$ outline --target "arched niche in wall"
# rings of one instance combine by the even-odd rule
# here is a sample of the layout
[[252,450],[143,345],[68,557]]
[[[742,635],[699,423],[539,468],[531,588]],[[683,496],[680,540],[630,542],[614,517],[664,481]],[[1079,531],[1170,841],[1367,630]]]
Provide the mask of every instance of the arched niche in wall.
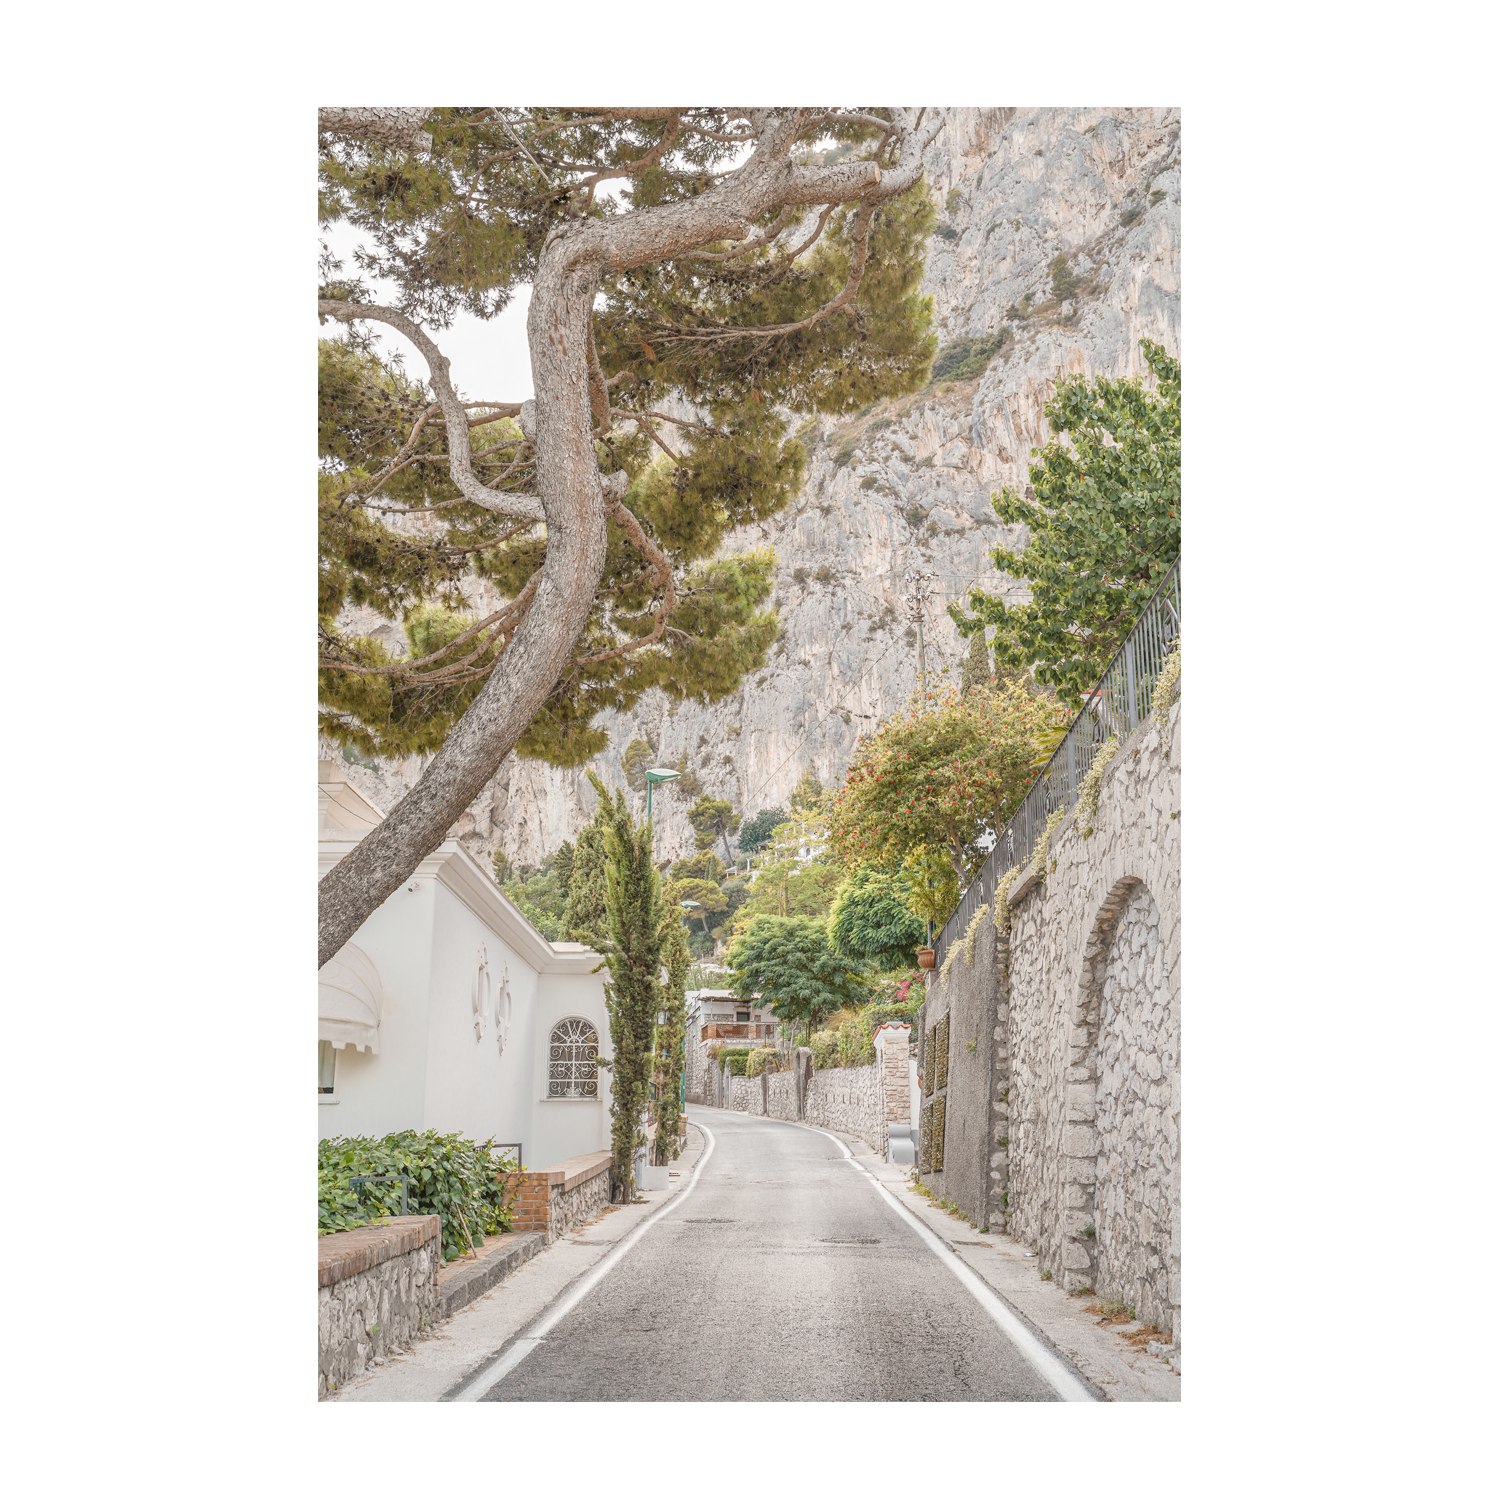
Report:
[[318,975],[318,1037],[336,1047],[353,1046],[378,1054],[381,1015],[385,1007],[385,996],[378,968],[362,949],[350,942],[320,968]]
[[1063,1281],[1069,1291],[1085,1285],[1134,1305],[1139,1317],[1175,1335],[1176,1309],[1172,1299],[1178,1271],[1174,1219],[1178,1209],[1179,1122],[1175,1078],[1179,1064],[1179,1004],[1166,985],[1166,954],[1159,910],[1149,888],[1136,876],[1118,880],[1096,914],[1082,958],[1071,1024],[1087,1035],[1072,1064],[1087,1076],[1068,1086],[1065,1109],[1063,1180],[1073,1197],[1063,1211]]

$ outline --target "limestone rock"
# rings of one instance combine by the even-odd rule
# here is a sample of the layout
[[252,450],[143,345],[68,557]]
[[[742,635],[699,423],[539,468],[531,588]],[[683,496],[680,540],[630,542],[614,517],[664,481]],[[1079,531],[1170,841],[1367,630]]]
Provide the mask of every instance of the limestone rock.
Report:
[[[932,239],[925,279],[941,344],[1009,329],[1013,333],[978,379],[933,387],[845,422],[818,419],[809,438],[810,458],[803,490],[780,516],[727,538],[728,552],[771,544],[777,555],[775,598],[785,629],[767,664],[721,704],[672,704],[653,691],[630,714],[601,716],[611,746],[593,764],[607,784],[624,785],[620,754],[634,736],[652,739],[662,764],[686,756],[708,792],[728,798],[745,816],[785,801],[808,765],[827,784],[840,778],[858,737],[899,706],[916,686],[916,639],[902,615],[905,576],[916,567],[937,575],[924,626],[929,665],[957,682],[966,648],[943,608],[975,586],[1020,602],[1026,589],[989,563],[992,548],[1022,549],[1025,528],[1001,526],[988,502],[1003,485],[1025,488],[1030,454],[1052,436],[1041,410],[1061,377],[1142,374],[1141,336],[1180,353],[1179,111],[1166,109],[998,109],[956,109],[928,156],[928,182],[941,209],[951,188],[960,191],[955,213],[939,217],[959,235]],[[455,835],[482,859],[499,847],[517,864],[535,865],[592,816],[596,798],[581,767],[563,770],[511,757],[455,826]],[[422,757],[348,768],[356,788],[387,811],[421,773]],[[661,858],[692,851],[687,799],[668,791],[655,802]],[[1080,283],[1053,307],[1051,262],[1062,252]],[[1030,293],[1030,315],[1007,317]]]

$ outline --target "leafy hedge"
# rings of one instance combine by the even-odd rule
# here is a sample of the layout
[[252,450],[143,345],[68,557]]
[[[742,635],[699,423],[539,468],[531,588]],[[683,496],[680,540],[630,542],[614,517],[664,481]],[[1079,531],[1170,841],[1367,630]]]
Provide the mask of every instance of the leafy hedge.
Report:
[[763,1073],[780,1071],[781,1053],[774,1047],[754,1048],[745,1059],[744,1077],[758,1077]]
[[458,1135],[403,1131],[378,1139],[370,1137],[338,1138],[319,1141],[319,1236],[359,1226],[402,1213],[401,1182],[366,1184],[362,1199],[349,1180],[358,1175],[407,1176],[408,1213],[440,1215],[442,1223],[442,1255],[446,1262],[483,1243],[486,1236],[509,1231],[513,1218],[506,1187],[497,1174],[501,1164],[490,1154],[494,1141],[477,1142]]
[[724,1048],[718,1054],[717,1059],[730,1076],[745,1076],[747,1060],[752,1049],[746,1048]]

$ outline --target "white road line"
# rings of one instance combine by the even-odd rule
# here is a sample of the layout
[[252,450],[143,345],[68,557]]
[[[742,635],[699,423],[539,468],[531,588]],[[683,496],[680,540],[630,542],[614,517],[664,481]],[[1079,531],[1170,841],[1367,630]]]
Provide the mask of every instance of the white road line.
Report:
[[1031,1331],[955,1251],[892,1194],[886,1186],[855,1159],[845,1143],[830,1132],[809,1126],[802,1126],[825,1136],[839,1146],[845,1159],[873,1185],[886,1201],[909,1221],[927,1246],[966,1288],[1037,1373],[1048,1383],[1062,1400],[1092,1402],[1096,1399],[1080,1379],[1050,1350]]
[[708,1144],[687,1184],[618,1243],[557,1302],[544,1312],[507,1350],[498,1362],[479,1371],[447,1399],[464,1402],[482,1400],[543,1341],[547,1335],[604,1277],[647,1232],[674,1210],[693,1190],[715,1147],[714,1135],[702,1122],[693,1121],[707,1138]]

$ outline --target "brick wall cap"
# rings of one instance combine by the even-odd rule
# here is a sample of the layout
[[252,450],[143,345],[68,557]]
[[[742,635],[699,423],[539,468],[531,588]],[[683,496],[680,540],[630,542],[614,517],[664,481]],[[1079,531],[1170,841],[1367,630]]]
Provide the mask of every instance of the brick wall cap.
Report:
[[368,1270],[388,1260],[415,1250],[434,1239],[441,1239],[441,1218],[434,1215],[396,1216],[381,1223],[320,1236],[318,1248],[318,1287],[330,1286]]
[[573,1188],[608,1170],[612,1152],[606,1150],[573,1156],[547,1169],[501,1174],[516,1189],[545,1183],[551,1187]]

